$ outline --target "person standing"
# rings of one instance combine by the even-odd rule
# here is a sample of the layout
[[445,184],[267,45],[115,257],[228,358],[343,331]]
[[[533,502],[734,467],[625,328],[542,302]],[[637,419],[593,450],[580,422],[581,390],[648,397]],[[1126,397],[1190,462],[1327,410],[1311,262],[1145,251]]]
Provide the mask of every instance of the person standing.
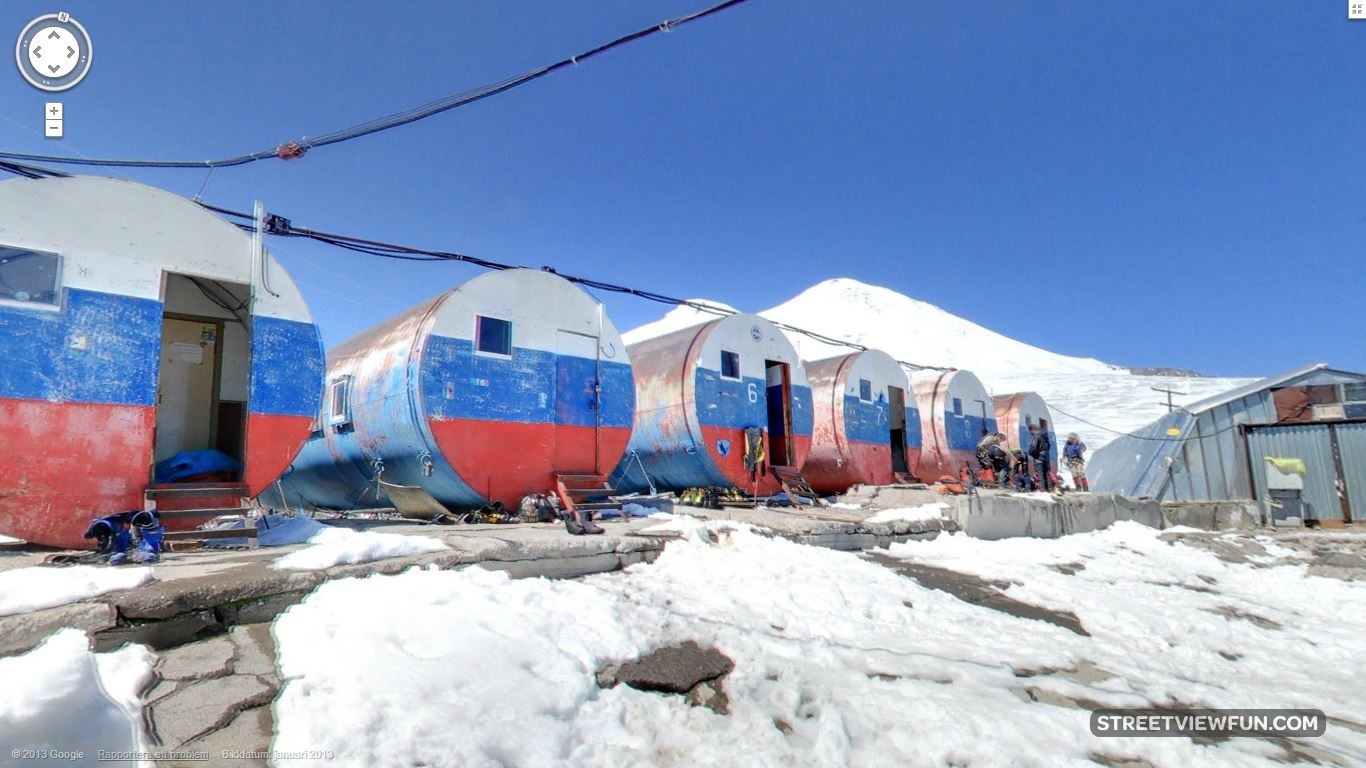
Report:
[[1032,438],[1028,451],[1028,455],[1033,461],[1038,474],[1038,480],[1041,490],[1046,492],[1052,490],[1050,477],[1051,461],[1051,441],[1046,431],[1040,429],[1037,424],[1029,424],[1029,432]]
[[1082,491],[1089,491],[1089,484],[1085,474],[1085,456],[1086,447],[1076,433],[1071,433],[1067,438],[1064,449],[1064,458],[1065,464],[1073,479],[1076,489]]

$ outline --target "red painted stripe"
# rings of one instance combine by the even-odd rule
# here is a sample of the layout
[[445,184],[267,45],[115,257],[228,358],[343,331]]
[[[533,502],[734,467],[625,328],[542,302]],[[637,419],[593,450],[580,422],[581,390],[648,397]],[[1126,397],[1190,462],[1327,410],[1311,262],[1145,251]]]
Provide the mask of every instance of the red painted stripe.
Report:
[[[760,477],[754,478],[744,463],[744,429],[728,428],[703,425],[700,428],[705,445],[712,459],[729,482],[747,493],[762,496],[772,495],[781,491],[781,485],[771,472],[767,471]],[[811,449],[811,437],[797,435],[790,438],[793,442],[794,468],[801,469],[806,462]],[[717,440],[728,440],[731,447],[728,455],[722,456],[716,450]],[[765,444],[766,455],[769,447],[766,439]]]
[[141,508],[150,470],[155,409],[144,406],[58,403],[0,398],[0,533],[44,545],[78,548],[92,545],[81,537],[92,518],[120,511]]
[[429,424],[439,450],[463,481],[484,497],[514,507],[528,493],[545,493],[553,489],[555,473],[611,473],[624,454],[632,429],[603,427],[598,432],[596,466],[594,460],[595,431],[593,427],[531,423],[497,422],[474,419],[430,419]]
[[[143,492],[151,476],[155,415],[154,407],[0,399],[0,533],[38,544],[78,549],[93,545],[81,537],[90,521],[99,516],[144,507]],[[264,489],[291,463],[308,434],[312,417],[251,414],[248,421],[246,479],[253,495]],[[223,497],[199,500],[179,499],[181,508],[221,504]],[[167,525],[171,530],[192,528],[200,521],[185,521]]]
[[295,459],[309,435],[313,416],[249,413],[247,421],[245,474],[243,480],[249,487],[251,496],[261,493],[283,473]]

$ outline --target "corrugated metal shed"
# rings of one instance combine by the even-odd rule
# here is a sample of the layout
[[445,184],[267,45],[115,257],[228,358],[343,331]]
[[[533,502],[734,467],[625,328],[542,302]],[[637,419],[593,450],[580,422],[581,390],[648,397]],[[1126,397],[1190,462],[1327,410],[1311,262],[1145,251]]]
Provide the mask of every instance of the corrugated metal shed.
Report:
[[[1342,419],[1280,426],[1274,392],[1291,388],[1342,387],[1343,396],[1350,400],[1366,375],[1315,364],[1271,377],[1180,408],[1131,434],[1122,436],[1095,452],[1087,467],[1092,489],[1165,500],[1218,500],[1264,498],[1265,484],[1264,456],[1273,455],[1303,458],[1311,469],[1305,491],[1306,500],[1319,506],[1324,519],[1341,519],[1328,513],[1338,506],[1335,487],[1340,463],[1351,494],[1362,497],[1361,511],[1366,514],[1366,425]],[[1334,439],[1352,448],[1340,462],[1331,446]],[[1354,407],[1349,403],[1345,407],[1349,419]]]

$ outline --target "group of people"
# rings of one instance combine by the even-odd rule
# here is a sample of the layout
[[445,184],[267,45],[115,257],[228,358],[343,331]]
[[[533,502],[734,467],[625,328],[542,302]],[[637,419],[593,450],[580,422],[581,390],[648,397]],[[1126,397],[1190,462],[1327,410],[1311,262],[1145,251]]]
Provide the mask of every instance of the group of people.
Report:
[[[1028,428],[1031,439],[1026,450],[1017,449],[1008,455],[1006,450],[1007,442],[1005,434],[983,430],[977,449],[977,457],[983,481],[1024,491],[1053,491],[1057,486],[1057,479],[1051,474],[1052,439],[1047,431],[1031,423]],[[1086,446],[1075,432],[1068,436],[1063,453],[1064,462],[1072,476],[1077,490],[1086,491],[1090,488],[1084,472]]]

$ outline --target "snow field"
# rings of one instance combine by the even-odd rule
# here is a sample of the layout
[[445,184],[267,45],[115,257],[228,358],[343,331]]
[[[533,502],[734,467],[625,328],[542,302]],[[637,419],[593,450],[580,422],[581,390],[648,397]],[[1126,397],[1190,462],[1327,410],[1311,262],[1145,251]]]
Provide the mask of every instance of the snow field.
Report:
[[[1199,745],[1183,739],[1100,739],[1089,735],[1087,710],[1030,701],[1026,688],[1057,698],[1124,706],[1179,703],[1229,707],[1310,706],[1362,723],[1366,706],[1349,676],[1321,672],[1345,668],[1366,627],[1339,606],[1360,604],[1366,586],[1307,577],[1300,566],[1228,563],[1133,524],[1063,539],[984,542],[955,535],[891,548],[894,556],[1011,581],[1010,597],[1078,613],[1092,637],[968,603],[856,556],[701,524],[708,534],[671,543],[656,562],[577,581],[511,580],[501,573],[412,569],[400,575],[329,581],[278,619],[275,626],[285,687],[275,705],[278,749],[336,749],[339,765],[944,765],[1092,765],[1091,755],[1149,760],[1158,765],[1273,765],[1279,746],[1251,738]],[[733,712],[725,717],[671,697],[593,684],[596,668],[688,639],[717,648],[737,662],[724,684]],[[1366,753],[1361,733],[1332,727],[1316,744],[1359,761]],[[1058,673],[1085,662],[1103,670],[1093,679]],[[1272,629],[1240,616],[1257,616],[1280,624]]]

